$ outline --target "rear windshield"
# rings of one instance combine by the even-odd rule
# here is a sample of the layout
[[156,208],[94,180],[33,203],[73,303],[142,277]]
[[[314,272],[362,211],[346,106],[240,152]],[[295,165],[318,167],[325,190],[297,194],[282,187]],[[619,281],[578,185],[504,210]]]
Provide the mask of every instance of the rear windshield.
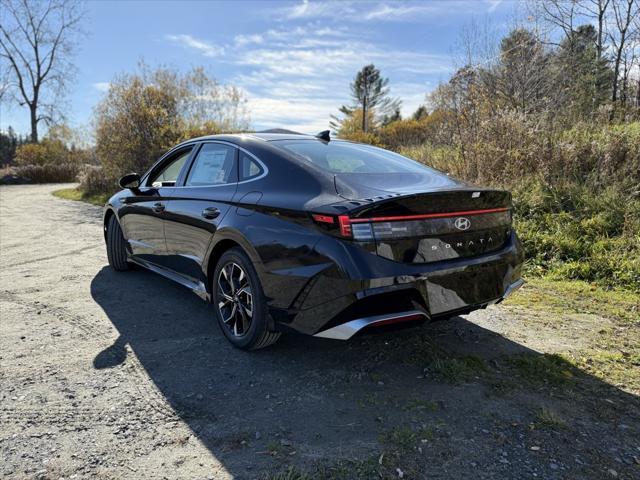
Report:
[[379,148],[367,145],[336,141],[332,141],[327,143],[315,140],[281,140],[272,142],[293,154],[323,169],[336,174],[347,173],[434,173],[433,170],[417,162],[395,153]]

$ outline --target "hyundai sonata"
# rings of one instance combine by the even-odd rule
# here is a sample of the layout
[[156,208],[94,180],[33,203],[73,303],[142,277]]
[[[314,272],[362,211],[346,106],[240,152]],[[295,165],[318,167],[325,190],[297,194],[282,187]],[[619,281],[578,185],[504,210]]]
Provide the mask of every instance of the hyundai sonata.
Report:
[[104,229],[109,265],[120,272],[134,263],[178,282],[212,303],[216,318],[227,339],[236,347],[255,350],[274,343],[283,332],[294,331],[326,338],[347,339],[358,332],[391,324],[412,325],[466,313],[499,302],[523,284],[521,277],[522,251],[512,226],[511,197],[508,192],[469,185],[407,158],[381,148],[329,138],[329,131],[315,136],[266,133],[201,137],[180,144],[161,157],[144,175],[128,174],[119,181],[123,189],[109,200],[104,209]]

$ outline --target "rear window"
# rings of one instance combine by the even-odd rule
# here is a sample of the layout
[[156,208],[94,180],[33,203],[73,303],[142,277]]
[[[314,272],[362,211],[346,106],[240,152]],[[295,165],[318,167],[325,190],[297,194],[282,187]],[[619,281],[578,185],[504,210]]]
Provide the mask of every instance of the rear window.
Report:
[[347,173],[433,173],[433,170],[417,162],[395,153],[379,148],[367,145],[336,141],[332,141],[327,143],[315,140],[282,140],[273,142],[291,153],[323,169],[336,174]]

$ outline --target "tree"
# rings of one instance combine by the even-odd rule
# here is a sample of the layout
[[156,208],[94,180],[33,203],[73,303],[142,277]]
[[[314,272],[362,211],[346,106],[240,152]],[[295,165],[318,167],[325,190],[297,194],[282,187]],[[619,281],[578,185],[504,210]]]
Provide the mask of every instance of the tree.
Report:
[[402,120],[402,117],[400,107],[396,107],[391,114],[387,114],[382,117],[380,122],[382,126],[386,126],[390,124],[391,123]]
[[30,112],[31,142],[38,142],[38,126],[40,122],[51,123],[60,115],[60,99],[64,92],[68,82],[72,68],[70,60],[82,15],[79,5],[75,0],[0,0],[0,8],[4,13],[0,30],[0,56],[9,68],[9,98],[13,99],[21,106],[27,106]]
[[593,114],[597,108],[608,100],[613,76],[605,58],[598,58],[597,47],[597,32],[593,25],[582,25],[575,30],[570,37],[563,40],[553,58],[553,75],[556,79],[555,86],[557,105],[581,118],[587,117]]
[[112,82],[106,95],[97,107],[95,114],[96,136],[96,152],[107,177],[113,179],[132,171],[142,173],[166,150],[182,140],[201,135],[241,130],[248,124],[248,117],[242,109],[247,102],[240,90],[232,86],[221,85],[213,78],[206,75],[200,66],[185,74],[164,67],[153,69],[141,63],[141,71],[136,74],[119,76]]
[[503,99],[509,107],[521,113],[529,113],[543,109],[546,105],[549,73],[547,69],[547,56],[541,43],[533,33],[523,28],[516,28],[500,41],[500,63],[497,68],[495,85],[499,96]]
[[597,57],[600,60],[603,56],[605,37],[606,18],[607,10],[611,0],[589,0],[584,7],[585,13],[589,16],[595,19],[597,27],[597,39],[596,41]]
[[96,109],[96,152],[108,177],[114,179],[130,171],[142,173],[159,157],[161,153],[176,143],[180,135],[180,120],[178,114],[178,100],[170,91],[155,85],[146,84],[139,76],[122,76],[111,83],[108,93]]
[[640,4],[635,0],[613,0],[614,24],[609,35],[613,52],[614,74],[613,78],[612,101],[616,102],[618,98],[620,71],[629,41],[639,33],[633,27],[636,19],[640,14]]
[[15,155],[16,148],[25,142],[21,137],[17,136],[13,128],[9,126],[6,132],[0,131],[0,166],[12,163]]
[[[357,74],[350,86],[353,103],[351,106],[341,106],[339,110],[347,117],[352,117],[356,110],[363,112],[360,116],[361,120],[360,128],[366,134],[372,126],[369,113],[372,113],[376,121],[382,119],[386,116],[392,116],[396,110],[399,110],[401,103],[399,99],[394,99],[389,96],[388,78],[383,78],[379,70],[372,64],[364,66]],[[333,116],[333,121],[332,126],[335,127],[340,125],[342,121]]]
[[424,118],[428,117],[429,113],[427,107],[424,105],[420,105],[412,115],[412,119],[415,120],[420,120]]

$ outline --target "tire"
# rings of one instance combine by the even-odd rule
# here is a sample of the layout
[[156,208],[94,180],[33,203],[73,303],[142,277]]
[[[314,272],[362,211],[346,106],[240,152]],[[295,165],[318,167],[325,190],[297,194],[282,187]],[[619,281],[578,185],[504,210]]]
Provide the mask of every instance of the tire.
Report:
[[241,248],[236,247],[228,250],[221,256],[215,268],[211,286],[213,305],[218,324],[225,336],[234,347],[245,350],[255,350],[264,348],[276,342],[280,336],[280,332],[273,332],[268,330],[268,312],[262,287],[255,269],[251,261]]
[[125,271],[131,269],[127,259],[126,243],[119,223],[114,215],[112,215],[109,220],[106,235],[106,245],[108,261],[109,265],[116,271]]

